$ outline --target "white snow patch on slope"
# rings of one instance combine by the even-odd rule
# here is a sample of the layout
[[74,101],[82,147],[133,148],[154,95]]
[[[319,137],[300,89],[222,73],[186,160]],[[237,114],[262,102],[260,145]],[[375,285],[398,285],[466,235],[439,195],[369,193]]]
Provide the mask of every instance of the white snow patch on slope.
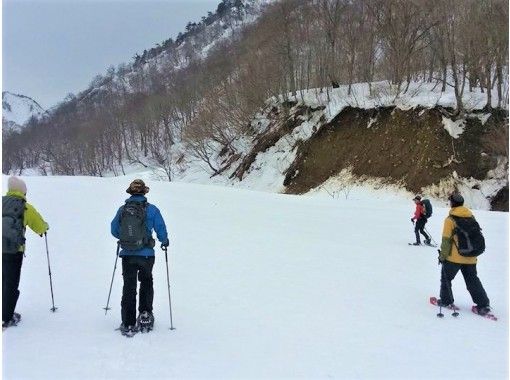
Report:
[[8,122],[12,122],[19,126],[23,126],[31,117],[41,118],[46,112],[37,102],[30,98],[22,95],[18,95],[5,91],[2,94],[2,119]]
[[443,116],[442,117],[442,123],[444,128],[450,135],[451,136],[456,139],[464,132],[465,124],[465,119],[459,119],[455,121],[452,120]]

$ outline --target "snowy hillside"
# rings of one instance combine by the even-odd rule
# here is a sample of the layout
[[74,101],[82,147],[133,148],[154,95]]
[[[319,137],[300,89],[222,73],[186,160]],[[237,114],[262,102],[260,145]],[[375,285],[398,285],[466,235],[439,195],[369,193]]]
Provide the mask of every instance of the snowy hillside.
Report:
[[[437,310],[427,303],[429,296],[438,294],[440,269],[435,248],[407,246],[414,237],[409,219],[414,208],[408,194],[354,189],[347,197],[291,196],[209,186],[151,181],[145,176],[151,189],[148,198],[162,210],[170,235],[169,259],[174,331],[170,331],[168,300],[164,255],[158,248],[154,273],[156,326],[152,333],[127,339],[114,330],[120,324],[121,268],[118,264],[110,303],[112,310],[105,316],[104,311],[114,263],[116,242],[109,234],[111,218],[126,197],[125,189],[134,175],[111,178],[70,177],[26,177],[29,199],[51,225],[48,237],[57,313],[50,313],[51,301],[44,240],[28,231],[28,248],[22,271],[18,311],[24,316],[20,325],[3,332],[3,375],[5,379],[238,378],[447,379],[508,379],[508,217],[506,213],[475,211],[487,241],[487,250],[479,259],[478,271],[499,321],[495,322],[473,315],[469,310],[472,304],[460,274],[453,284],[456,304],[462,309],[457,320],[447,312],[443,320],[436,317]],[[449,210],[435,202],[434,214],[427,228],[438,242],[443,220]],[[7,181],[3,176],[3,191]]]
[[[377,121],[377,110],[387,107],[394,107],[405,112],[410,112],[414,109],[421,109],[419,116],[434,108],[449,109],[456,107],[453,89],[449,88],[444,92],[432,83],[412,82],[407,93],[396,93],[394,87],[385,81],[372,84],[373,93],[369,94],[369,84],[359,83],[352,86],[351,94],[347,95],[348,86],[331,89],[327,93],[318,89],[303,91],[288,100],[296,103],[289,110],[281,106],[286,100],[273,98],[269,99],[259,113],[255,114],[250,124],[256,134],[255,136],[244,136],[234,141],[236,161],[229,161],[220,151],[224,148],[215,142],[210,142],[208,156],[215,166],[222,169],[222,174],[213,176],[211,171],[204,161],[194,157],[185,144],[179,143],[171,147],[171,156],[179,158],[180,163],[174,165],[172,181],[208,184],[218,184],[271,192],[283,192],[287,189],[284,185],[286,174],[296,160],[299,145],[311,139],[322,127],[336,118],[343,111],[348,108],[367,110],[375,115],[368,123],[364,129],[370,129]],[[456,187],[466,194],[466,203],[476,209],[490,210],[490,199],[508,184],[508,161],[506,157],[498,157],[496,168],[487,172],[485,178],[475,179],[470,176],[462,177],[452,168],[449,174],[436,183],[422,188],[420,192],[436,199],[446,199],[446,195]],[[483,110],[486,95],[476,88],[472,93],[466,91],[464,98],[466,109],[466,116],[455,121],[445,116],[438,125],[436,138],[440,138],[449,145],[463,137],[468,119],[479,120],[483,126],[493,115],[489,112]],[[360,180],[349,173],[349,167],[345,166],[340,173],[332,176],[313,192],[341,194],[347,188],[358,187]],[[273,143],[257,149],[265,135],[269,136],[289,120],[295,120],[296,127],[282,133]],[[236,173],[237,168],[242,165],[245,158],[254,154],[254,159],[240,180]],[[363,178],[362,181],[379,188],[387,178]],[[165,180],[166,174],[154,164],[155,176]],[[289,113],[287,119],[279,120],[273,115],[276,108],[280,114]],[[390,160],[388,156],[372,155],[372,161]],[[229,167],[224,170],[225,162],[229,162]],[[152,167],[151,163],[148,159],[145,165]],[[140,166],[136,166],[130,170],[140,170]],[[380,131],[380,137],[384,136],[384,131]],[[305,108],[306,114],[300,114]],[[332,147],[325,146],[324,151]],[[468,142],[473,145],[473,139]]]
[[22,95],[15,94],[5,91],[2,94],[2,118],[3,124],[9,128],[17,129],[21,127],[32,117],[40,118],[47,113],[36,101],[29,97]]
[[87,89],[79,93],[77,97],[82,100],[100,98],[100,94],[113,90],[120,92],[151,92],[149,81],[141,86],[137,77],[144,77],[152,75],[157,72],[161,75],[182,70],[189,66],[191,62],[205,60],[213,49],[220,44],[230,42],[238,37],[243,29],[256,21],[268,5],[277,0],[239,0],[230,2],[224,2],[223,10],[203,17],[201,23],[189,23],[185,33],[180,33],[174,42],[171,38],[145,51],[141,55],[136,54],[132,63],[120,65],[116,74],[108,73],[104,76],[98,76]]
[[[454,91],[448,87],[444,93],[434,84],[412,81],[406,93],[397,93],[392,85],[387,82],[372,83],[372,94],[367,83],[354,84],[349,95],[347,86],[322,91],[315,89],[301,92],[287,101],[273,97],[253,116],[250,125],[255,134],[239,136],[231,145],[230,158],[221,153],[225,147],[213,141],[203,146],[207,151],[206,156],[221,173],[213,176],[210,167],[193,153],[185,142],[177,140],[165,153],[171,162],[164,170],[152,157],[138,156],[139,161],[134,163],[127,159],[115,170],[101,173],[106,176],[116,175],[150,169],[153,173],[152,178],[168,180],[168,174],[165,170],[170,170],[172,181],[230,186],[272,192],[284,192],[288,189],[284,184],[289,171],[297,160],[299,153],[298,146],[312,139],[323,127],[337,118],[347,109],[365,110],[372,114],[359,131],[359,135],[370,129],[377,130],[378,110],[388,107],[408,114],[417,120],[431,110],[441,109],[446,114],[436,124],[436,131],[429,136],[424,136],[425,140],[439,139],[447,145],[448,150],[453,149],[439,166],[448,168],[448,173],[436,176],[438,181],[422,187],[416,191],[438,200],[446,199],[446,195],[456,187],[466,195],[466,204],[474,209],[491,210],[491,201],[508,185],[508,159],[503,156],[495,157],[492,169],[484,171],[485,177],[473,169],[465,175],[459,174],[452,162],[459,162],[455,156],[459,146],[453,148],[454,140],[459,144],[474,122],[488,127],[498,114],[483,110],[486,96],[479,88],[464,94],[465,116],[456,120],[448,117],[448,110],[455,107]],[[384,182],[398,183],[400,190],[405,192],[405,184],[390,176],[379,178],[361,178],[353,176],[348,163],[309,191],[315,193],[319,192],[337,196],[353,187],[365,187],[364,183],[379,189]],[[296,126],[282,133],[272,143],[257,149],[265,135],[269,135],[289,121],[293,121]],[[39,175],[44,167],[44,173],[52,173],[52,165],[46,164],[23,169],[24,175]],[[378,154],[368,157],[374,161],[389,161],[388,153]],[[250,155],[253,159],[241,176],[236,173]],[[480,137],[466,139],[466,145],[475,146]],[[276,108],[276,115],[288,115],[281,120],[274,116]],[[437,150],[432,154],[436,158],[440,156],[441,151]],[[336,148],[325,145],[323,151]],[[488,155],[482,152],[480,161]],[[386,135],[382,130],[377,138]],[[401,168],[401,163],[396,162],[396,167]],[[284,104],[295,104],[290,108]],[[493,103],[497,97],[494,92]],[[466,161],[472,161],[471,155]]]

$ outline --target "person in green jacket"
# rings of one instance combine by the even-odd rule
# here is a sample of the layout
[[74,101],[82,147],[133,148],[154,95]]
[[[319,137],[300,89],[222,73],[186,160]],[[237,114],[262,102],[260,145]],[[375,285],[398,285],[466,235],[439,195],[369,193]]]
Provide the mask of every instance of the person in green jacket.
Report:
[[9,327],[17,324],[21,318],[20,314],[14,312],[19,296],[19,286],[21,269],[25,248],[25,236],[26,226],[30,227],[33,231],[41,236],[49,229],[48,225],[34,207],[26,201],[27,188],[25,182],[18,178],[13,176],[8,179],[8,192],[2,199],[2,294],[2,324],[3,328]]

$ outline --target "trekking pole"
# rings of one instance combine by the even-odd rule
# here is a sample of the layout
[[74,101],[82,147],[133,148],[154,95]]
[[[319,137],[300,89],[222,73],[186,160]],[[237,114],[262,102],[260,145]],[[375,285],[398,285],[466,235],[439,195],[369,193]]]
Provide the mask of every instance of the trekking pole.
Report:
[[[445,284],[447,280],[446,275],[444,271],[444,263],[441,263],[441,280],[443,280],[444,278]],[[452,304],[452,309],[453,311],[452,316],[454,317],[458,317],[459,315],[459,313],[454,304]],[[442,306],[441,304],[439,305],[440,309],[439,314],[438,312],[437,317],[442,318],[444,317],[444,314],[442,312]],[[449,294],[452,300],[453,298],[453,293],[451,288],[451,284],[450,282],[449,293]]]
[[170,330],[175,330],[175,328],[173,326],[172,312],[171,301],[170,285],[169,276],[168,264],[167,247],[163,247],[164,253],[165,251],[166,269],[167,279],[168,291],[169,303],[170,321],[171,325]]
[[117,244],[116,257],[113,271],[112,278],[109,291],[106,307],[102,308],[105,310],[105,315],[107,315],[107,311],[111,309],[111,308],[108,307],[111,294],[112,287],[114,278],[114,275],[116,270],[117,262],[119,255],[120,246],[120,242],[117,242]]
[[47,232],[44,233],[45,237],[46,251],[47,255],[48,267],[50,283],[50,287],[52,302],[52,308],[50,309],[53,313],[54,312],[58,309],[55,306],[54,302],[54,298],[52,282],[52,276],[50,266],[50,262],[48,245],[47,236]]
[[429,236],[430,238],[437,247],[438,244],[427,229],[424,226],[424,229]]
[[[452,303],[452,308],[453,312],[452,315],[453,317],[457,317],[459,316],[459,312],[457,310],[454,303],[453,305]],[[451,286],[451,281],[450,284],[449,290],[450,296],[452,300],[454,299],[453,296],[453,292]]]
[[[437,317],[442,318],[444,317],[444,314],[442,312],[442,303],[440,303],[439,306],[440,309],[438,314],[436,314]],[[443,281],[444,277],[443,263],[439,262],[441,263],[441,281]]]

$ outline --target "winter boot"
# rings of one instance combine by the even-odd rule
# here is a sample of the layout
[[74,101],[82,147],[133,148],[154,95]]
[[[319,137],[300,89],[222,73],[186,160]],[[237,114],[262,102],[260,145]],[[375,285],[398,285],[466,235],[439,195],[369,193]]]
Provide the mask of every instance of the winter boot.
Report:
[[476,309],[478,314],[482,316],[484,316],[489,313],[491,312],[490,306],[478,306],[477,304]]
[[154,317],[152,313],[147,311],[142,311],[139,315],[137,319],[137,326],[141,332],[148,332],[152,330],[154,325]]
[[446,307],[448,307],[453,304],[451,303],[447,303],[440,299],[438,299],[437,302],[437,306]]
[[416,243],[412,243],[412,245],[417,246],[421,245],[421,243],[419,242],[414,242]]
[[424,242],[426,245],[430,245],[431,243],[431,239],[429,238],[424,241]]

